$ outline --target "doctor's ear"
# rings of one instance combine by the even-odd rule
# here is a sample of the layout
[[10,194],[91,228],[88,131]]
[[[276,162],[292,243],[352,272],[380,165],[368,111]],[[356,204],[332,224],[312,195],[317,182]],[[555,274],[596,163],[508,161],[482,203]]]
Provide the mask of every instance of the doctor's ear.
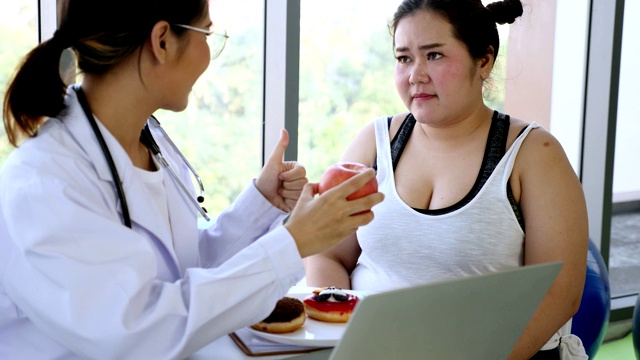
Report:
[[151,50],[154,56],[159,63],[163,64],[166,62],[171,42],[173,39],[175,42],[175,38],[171,30],[171,27],[168,22],[164,21],[159,21],[153,28],[150,35],[150,40]]

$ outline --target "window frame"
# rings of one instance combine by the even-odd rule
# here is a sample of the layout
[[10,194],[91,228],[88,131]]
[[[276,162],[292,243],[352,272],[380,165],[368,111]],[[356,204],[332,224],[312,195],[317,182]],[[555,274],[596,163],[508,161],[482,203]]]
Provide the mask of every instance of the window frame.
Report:
[[265,27],[263,98],[263,127],[262,166],[266,161],[277,144],[281,128],[286,128],[289,134],[289,144],[285,153],[285,160],[297,160],[298,136],[299,71],[300,41],[300,0],[292,1],[270,1],[264,0],[265,16]]
[[[609,265],[611,239],[611,222],[613,207],[613,173],[618,102],[624,9],[624,0],[604,1],[591,0],[588,39],[587,70],[585,76],[585,82],[582,149],[580,178],[584,189],[589,216],[589,235],[599,248],[608,269]],[[634,294],[611,296],[611,304],[610,323],[631,319],[638,294]]]
[[37,0],[38,10],[38,22],[37,26],[38,36],[38,42],[40,43],[51,38],[56,30],[57,28],[57,5],[60,1],[58,0],[55,3],[49,0]]

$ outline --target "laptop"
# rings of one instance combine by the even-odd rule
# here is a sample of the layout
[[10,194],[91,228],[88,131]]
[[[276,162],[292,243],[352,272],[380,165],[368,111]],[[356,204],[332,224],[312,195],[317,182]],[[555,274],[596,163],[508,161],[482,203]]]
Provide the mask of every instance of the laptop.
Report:
[[562,266],[560,262],[533,265],[497,272],[375,294],[364,297],[354,311],[342,337],[334,348],[320,351],[293,358],[342,360],[379,359],[423,360],[506,359],[511,351],[540,302],[547,292]]

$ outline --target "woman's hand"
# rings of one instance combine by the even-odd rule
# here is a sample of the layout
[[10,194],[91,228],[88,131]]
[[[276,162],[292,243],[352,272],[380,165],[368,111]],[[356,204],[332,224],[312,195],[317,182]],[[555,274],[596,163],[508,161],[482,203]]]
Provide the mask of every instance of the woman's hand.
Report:
[[295,206],[301,194],[303,187],[308,181],[306,177],[306,171],[303,165],[295,161],[283,161],[285,151],[288,145],[289,139],[288,132],[282,128],[280,138],[277,145],[262,170],[256,182],[256,186],[263,196],[271,202],[276,207],[286,212],[290,212]]
[[368,169],[318,196],[318,183],[310,183],[305,185],[297,205],[293,210],[290,217],[285,226],[295,240],[302,258],[327,250],[354,233],[359,227],[367,224],[373,220],[374,214],[369,210],[384,199],[384,195],[378,192],[350,201],[345,199],[350,195],[362,187],[371,179],[375,177],[374,169]]

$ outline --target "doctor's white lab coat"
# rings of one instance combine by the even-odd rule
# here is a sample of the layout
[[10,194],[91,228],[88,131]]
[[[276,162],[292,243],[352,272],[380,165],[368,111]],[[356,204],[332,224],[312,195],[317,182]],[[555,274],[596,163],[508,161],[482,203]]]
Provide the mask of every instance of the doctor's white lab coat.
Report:
[[[0,173],[0,359],[182,359],[217,338],[261,320],[268,315],[277,301],[304,276],[303,265],[292,237],[282,225],[269,232],[270,226],[285,215],[272,205],[251,184],[209,229],[197,229],[197,211],[165,171],[164,177],[171,227],[167,227],[149,192],[122,148],[106,129],[99,124],[121,176],[132,220],[132,230],[123,225],[120,205],[112,177],[95,135],[79,105],[74,90],[67,92],[67,110],[60,118],[48,120],[35,138],[28,140],[12,153]],[[152,129],[156,141],[173,169],[190,185],[186,168],[159,132]]]

